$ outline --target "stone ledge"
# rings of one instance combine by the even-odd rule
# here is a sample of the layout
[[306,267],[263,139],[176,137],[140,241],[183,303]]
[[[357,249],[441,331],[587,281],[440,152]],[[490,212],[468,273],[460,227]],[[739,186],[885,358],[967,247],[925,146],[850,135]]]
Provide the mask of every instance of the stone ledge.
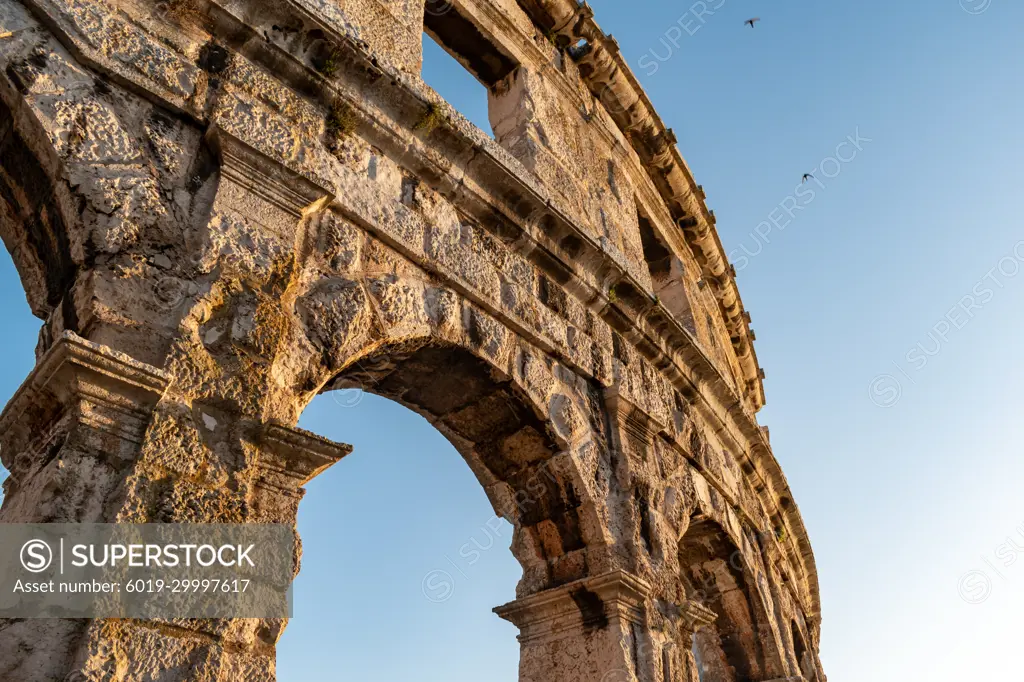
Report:
[[261,446],[257,467],[259,472],[256,485],[292,497],[302,497],[301,487],[351,453],[353,449],[352,445],[338,443],[301,429],[274,424],[267,424],[262,426],[259,438]]
[[691,601],[687,601],[683,606],[681,610],[684,626],[691,632],[695,632],[701,628],[713,624],[717,619],[717,613],[697,602]]
[[[69,410],[77,409],[83,423],[133,442],[140,442],[148,420],[149,413],[165,393],[170,382],[169,375],[162,370],[135,360],[127,355],[88,341],[67,330],[39,360],[32,372],[8,403],[0,416],[4,464],[13,471],[11,458],[30,449],[33,442],[45,436],[46,427],[56,421]],[[82,403],[90,403],[99,409],[84,410]]]
[[335,198],[331,183],[325,179],[305,176],[247,143],[225,129],[222,124],[212,123],[206,134],[206,141],[218,156],[223,176],[282,210],[296,217],[302,217],[323,208]]
[[519,627],[521,632],[518,638],[521,643],[545,643],[567,637],[595,632],[620,623],[644,623],[646,616],[644,602],[652,589],[644,580],[624,571],[616,571],[599,576],[587,578],[520,599],[494,609],[497,615]]
[[43,380],[49,382],[52,374],[67,364],[71,364],[90,369],[142,389],[162,394],[170,382],[170,376],[166,371],[139,361],[124,353],[87,340],[70,331],[65,331],[57,341],[43,356],[37,363],[34,376],[44,376]]
[[657,421],[655,417],[623,395],[620,381],[612,385],[603,389],[603,396],[613,427],[612,434],[612,443],[619,450],[626,453],[631,457],[646,462],[652,455],[656,437],[665,430],[665,426]]

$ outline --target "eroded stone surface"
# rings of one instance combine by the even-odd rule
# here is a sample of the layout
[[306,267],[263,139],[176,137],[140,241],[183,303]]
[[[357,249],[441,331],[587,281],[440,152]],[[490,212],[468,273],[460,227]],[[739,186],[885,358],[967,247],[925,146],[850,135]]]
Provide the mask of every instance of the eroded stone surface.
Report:
[[[698,186],[628,69],[585,5],[566,0],[298,0],[270,4],[246,0],[0,0],[0,236],[13,256],[34,313],[42,319],[37,368],[0,417],[3,464],[10,470],[0,522],[94,521],[294,523],[304,483],[349,451],[293,428],[306,404],[321,391],[357,387],[392,398],[425,415],[461,451],[498,513],[515,525],[512,549],[523,568],[516,601],[497,610],[521,628],[523,681],[729,682],[824,678],[817,656],[820,621],[815,565],[798,510],[755,414],[764,400],[748,322]],[[0,681],[273,680],[282,621],[0,622]],[[493,139],[468,123],[419,79],[423,30],[443,44],[489,88]]]

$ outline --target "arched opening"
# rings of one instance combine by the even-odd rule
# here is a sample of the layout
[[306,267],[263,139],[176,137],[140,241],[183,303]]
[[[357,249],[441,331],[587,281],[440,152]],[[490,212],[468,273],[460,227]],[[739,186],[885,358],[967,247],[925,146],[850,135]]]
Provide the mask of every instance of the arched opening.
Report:
[[[290,682],[336,673],[338,679],[458,679],[473,677],[486,664],[490,680],[518,680],[516,629],[490,612],[494,607],[572,576],[582,545],[575,492],[548,468],[560,447],[542,415],[509,379],[467,350],[419,340],[380,349],[348,365],[307,409],[300,426],[355,445],[355,453],[311,484],[300,510],[299,530],[305,548],[302,569],[296,582],[296,614],[279,646],[278,680]],[[310,637],[336,644],[326,647],[329,659],[346,661],[344,671],[308,660]],[[395,651],[395,656],[381,662],[378,651]],[[459,463],[456,450],[470,466]]]
[[333,389],[361,389],[395,400],[427,418],[461,452],[497,511],[518,527],[513,550],[524,569],[524,579],[533,590],[583,576],[572,557],[584,549],[578,510],[581,504],[571,483],[548,467],[560,449],[543,413],[508,378],[465,349],[423,341],[416,341],[379,351],[352,364],[331,383]]
[[637,214],[644,257],[651,277],[654,293],[679,323],[696,336],[697,332],[693,312],[684,282],[685,274],[682,262],[660,238],[650,220],[642,211],[638,210]]
[[763,645],[759,620],[755,611],[756,589],[745,567],[741,552],[716,522],[699,515],[693,518],[679,545],[679,559],[688,598],[710,609],[716,616],[714,623],[697,630],[693,640],[693,650],[700,682],[756,682],[765,679]]
[[[34,349],[38,334],[40,323],[30,310],[24,296],[21,282],[12,260],[6,250],[0,249],[0,291],[6,292],[0,298],[0,319],[4,319],[4,334],[0,335],[0,352],[5,359],[0,365],[0,395],[9,397],[14,395],[18,388],[29,374],[35,365]],[[0,463],[0,486],[7,478],[8,472]],[[3,498],[3,492],[0,488],[0,502]]]
[[[42,170],[14,128],[9,109],[0,101],[0,238],[5,248],[0,248],[0,316],[4,323],[4,332],[0,337],[0,352],[5,360],[0,365],[0,395],[11,397],[36,365],[34,353],[41,321],[33,314],[32,305],[40,315],[44,314],[47,306],[55,301],[59,286],[50,272],[46,272],[36,252],[45,253],[61,230],[52,223],[59,223],[59,216],[46,195],[49,185]],[[53,269],[58,270],[63,263],[63,251],[60,256],[50,253],[56,262]],[[7,479],[8,471],[0,463],[0,484]],[[35,292],[34,300],[29,302],[27,290]]]
[[336,441],[354,444],[354,453],[310,483],[299,509],[298,530],[303,543],[302,567],[295,583],[294,614],[277,648],[277,682],[305,682],[322,679],[343,682],[390,682],[394,680],[473,679],[484,668],[496,682],[516,682],[519,656],[516,628],[490,612],[493,606],[512,600],[523,570],[509,551],[513,528],[496,516],[482,489],[449,441],[421,416],[387,398],[354,390],[330,392],[317,397],[305,410],[299,426]]
[[797,661],[798,669],[806,682],[813,682],[818,679],[814,672],[813,664],[808,655],[807,647],[796,620],[791,620],[791,634],[792,638],[794,655]]
[[[8,291],[25,293],[33,313],[43,318],[62,301],[75,276],[61,204],[60,188],[54,186],[32,143],[32,137],[19,130],[7,105],[0,99],[0,238],[17,266],[17,272]],[[36,141],[50,139],[40,129]]]

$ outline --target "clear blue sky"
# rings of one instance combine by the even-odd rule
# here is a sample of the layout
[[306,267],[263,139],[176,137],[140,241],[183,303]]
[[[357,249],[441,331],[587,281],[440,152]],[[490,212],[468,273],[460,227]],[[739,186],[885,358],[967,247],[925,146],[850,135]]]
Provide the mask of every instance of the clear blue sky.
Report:
[[[1016,0],[962,0],[928,0],[847,2],[707,0],[719,9],[703,23],[686,14],[688,2],[590,0],[599,21],[615,37],[679,143],[717,215],[723,243],[742,266],[738,281],[755,324],[759,359],[766,370],[768,407],[760,415],[796,495],[816,553],[824,608],[822,657],[831,680],[1014,679],[1024,593],[1024,554],[1004,545],[1008,537],[1024,550],[1023,363],[1024,221],[1015,205],[1024,183],[1023,5]],[[391,682],[398,679],[514,682],[518,655],[514,629],[489,612],[512,597],[520,570],[508,550],[509,528],[495,524],[485,497],[459,455],[423,420],[393,403],[369,395],[352,408],[323,395],[304,414],[302,426],[356,446],[355,453],[311,485],[299,517],[306,550],[293,620],[279,648],[280,681],[327,679]],[[0,394],[9,397],[31,367],[37,322],[30,317],[8,259],[0,263],[0,308],[8,333],[1,339]],[[485,95],[428,45],[426,79],[473,120],[486,125]],[[814,172],[791,219],[782,209],[806,172]],[[859,131],[861,148],[840,148],[846,163],[822,162]],[[678,20],[692,32],[671,32],[679,46],[661,40]],[[751,16],[762,17],[753,30],[742,23]]]

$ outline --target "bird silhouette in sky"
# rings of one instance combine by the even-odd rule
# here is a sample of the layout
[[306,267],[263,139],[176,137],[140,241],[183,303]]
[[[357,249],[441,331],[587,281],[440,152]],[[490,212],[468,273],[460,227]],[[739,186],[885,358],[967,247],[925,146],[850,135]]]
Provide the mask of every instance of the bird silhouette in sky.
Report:
[[809,173],[805,173],[802,177],[802,183],[806,183],[809,179],[814,179],[813,175]]
[[753,28],[756,22],[760,21],[760,17],[755,17],[743,22],[747,25],[748,25]]

